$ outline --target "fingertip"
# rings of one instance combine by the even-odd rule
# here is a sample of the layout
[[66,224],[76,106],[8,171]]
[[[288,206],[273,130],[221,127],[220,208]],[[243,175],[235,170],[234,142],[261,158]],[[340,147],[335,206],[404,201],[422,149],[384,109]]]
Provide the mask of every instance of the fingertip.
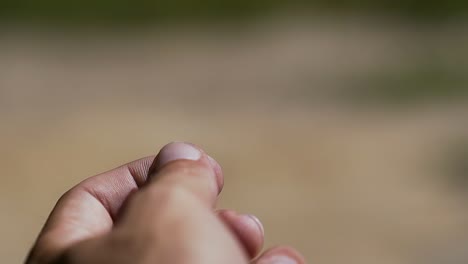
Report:
[[212,156],[208,155],[206,151],[201,147],[200,146],[193,143],[187,142],[183,143],[188,144],[199,150],[202,154],[202,159],[204,160],[206,159],[210,165],[214,172],[216,177],[216,181],[218,186],[219,192],[221,192],[223,188],[224,184],[224,177],[221,166],[220,165]]
[[152,174],[156,172],[169,163],[173,161],[180,160],[190,160],[195,161],[199,160],[202,156],[202,151],[198,148],[191,144],[186,143],[178,141],[173,142],[169,143],[162,147],[157,155],[154,160],[149,173]]
[[278,246],[270,249],[266,251],[259,257],[257,259],[253,264],[305,264],[306,262],[304,257],[295,249],[291,247],[287,246]]
[[221,167],[217,161],[210,156],[199,146],[189,142],[177,141],[173,141],[163,146],[155,158],[148,173],[148,178],[150,179],[160,170],[165,166],[170,163],[179,160],[183,160],[196,161],[203,165],[208,166],[213,171],[218,191],[218,195],[222,189],[224,184],[224,180],[222,171]]
[[[180,188],[193,194],[211,206],[215,205],[218,196],[222,187],[222,177],[219,165],[212,159],[199,147],[193,144],[179,141],[175,141],[168,144],[163,147],[155,158],[148,173],[148,181],[145,187],[151,190],[156,189],[161,191],[161,188],[179,189]],[[167,194],[172,192],[166,190],[165,193]]]
[[260,232],[263,238],[264,234],[264,229],[263,225],[260,220],[256,216],[251,214],[247,214],[247,215],[244,216],[247,217],[251,219],[257,226],[258,230],[260,230]]
[[219,216],[231,230],[233,232],[245,249],[248,255],[252,258],[258,255],[263,246],[264,240],[264,234],[263,227],[260,221],[255,216],[246,214],[239,214],[232,210],[221,210],[217,212]]

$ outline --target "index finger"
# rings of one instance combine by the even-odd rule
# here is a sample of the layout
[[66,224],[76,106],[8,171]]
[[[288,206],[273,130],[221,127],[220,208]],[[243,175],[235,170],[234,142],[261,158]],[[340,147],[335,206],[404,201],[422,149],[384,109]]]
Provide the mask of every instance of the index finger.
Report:
[[144,158],[140,159],[106,172],[87,179],[77,185],[63,195],[58,201],[50,215],[36,242],[36,245],[30,253],[28,259],[40,260],[46,262],[59,254],[62,250],[79,241],[111,231],[114,222],[123,203],[129,194],[145,184],[149,169],[154,159],[154,156]]

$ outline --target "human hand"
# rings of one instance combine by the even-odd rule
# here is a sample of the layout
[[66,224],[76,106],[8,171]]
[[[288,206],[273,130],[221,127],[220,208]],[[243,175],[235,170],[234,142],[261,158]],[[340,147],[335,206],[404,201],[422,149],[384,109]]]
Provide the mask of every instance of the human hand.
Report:
[[93,263],[140,264],[152,263],[167,264],[248,264],[305,264],[304,259],[294,249],[287,247],[276,247],[268,250],[255,259],[263,245],[264,234],[262,225],[255,216],[239,214],[231,210],[214,210],[217,197],[223,186],[223,175],[219,164],[199,148],[191,144],[176,142],[165,146],[156,157],[147,157],[85,180],[64,194],[57,203],[39,236],[26,262],[30,264]]

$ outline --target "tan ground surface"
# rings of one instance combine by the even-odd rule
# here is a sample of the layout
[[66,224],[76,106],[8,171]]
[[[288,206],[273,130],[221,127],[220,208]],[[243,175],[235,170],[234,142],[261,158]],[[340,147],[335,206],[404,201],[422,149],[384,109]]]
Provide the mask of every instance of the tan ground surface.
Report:
[[312,263],[447,264],[468,263],[468,214],[463,191],[451,188],[438,165],[446,148],[452,141],[466,136],[468,107],[464,103],[434,104],[397,108],[369,108],[364,110],[338,104],[324,94],[331,89],[345,89],[349,81],[383,65],[400,66],[419,59],[429,52],[439,52],[449,61],[455,56],[452,52],[468,46],[467,38],[455,30],[440,29],[435,32],[424,32],[399,26],[349,23],[283,24],[225,32],[209,33],[171,33],[158,31],[102,35],[97,33],[63,37],[56,33],[47,35],[4,32],[0,42],[0,163],[3,182],[0,186],[0,254],[2,263],[20,263],[57,198],[66,190],[84,178],[140,157],[153,154],[166,142],[174,140],[192,141],[206,148],[223,165],[227,183],[219,205],[258,215],[265,225],[268,245],[283,243],[297,246]]

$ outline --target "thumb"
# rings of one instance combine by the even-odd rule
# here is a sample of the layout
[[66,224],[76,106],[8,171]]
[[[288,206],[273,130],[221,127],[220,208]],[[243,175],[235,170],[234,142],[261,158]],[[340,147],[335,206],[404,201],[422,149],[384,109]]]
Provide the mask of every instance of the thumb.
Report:
[[149,183],[147,187],[150,192],[158,192],[158,190],[163,189],[171,192],[175,190],[186,191],[193,195],[203,203],[208,206],[214,206],[217,198],[223,186],[223,178],[218,164],[200,148],[194,144],[181,142],[174,142],[164,146],[156,157],[148,172]]
[[158,155],[150,170],[149,176],[150,182],[130,198],[115,231],[116,236],[138,239],[138,234],[142,234],[152,243],[138,243],[148,246],[147,251],[151,252],[150,263],[231,263],[236,264],[247,263],[247,256],[238,240],[214,212],[212,208],[216,201],[217,195],[220,189],[220,182],[208,156],[199,148],[191,144],[176,142],[165,146]]

